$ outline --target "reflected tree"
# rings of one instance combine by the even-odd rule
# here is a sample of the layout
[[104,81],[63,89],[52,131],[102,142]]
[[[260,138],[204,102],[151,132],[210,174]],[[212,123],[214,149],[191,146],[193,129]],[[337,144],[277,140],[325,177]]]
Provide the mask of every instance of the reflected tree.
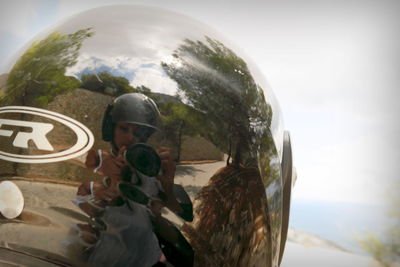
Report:
[[[271,244],[271,227],[262,176],[264,168],[270,168],[268,157],[276,153],[269,131],[272,115],[272,109],[267,103],[262,89],[255,82],[245,61],[220,42],[206,37],[206,42],[187,40],[173,53],[174,61],[161,63],[164,70],[179,85],[178,94],[184,103],[203,116],[201,121],[203,128],[197,129],[221,150],[228,155],[227,166],[221,169],[211,177],[208,184],[200,190],[195,201],[195,221],[191,224],[185,224],[182,229],[186,233],[197,252],[196,266],[271,266],[272,253]],[[268,158],[259,161],[260,156]],[[267,165],[259,167],[259,163]]]
[[375,235],[371,233],[366,234],[363,238],[358,240],[361,247],[367,252],[376,260],[385,267],[396,266],[395,263],[400,263],[400,212],[399,208],[400,202],[400,196],[398,192],[400,188],[400,182],[398,182],[393,185],[390,193],[389,194],[390,207],[388,211],[388,215],[393,219],[391,224],[386,230],[386,235],[384,238],[380,238]]
[[53,32],[44,39],[33,43],[19,59],[14,66],[9,74],[6,85],[7,90],[1,104],[6,105],[12,104],[17,105],[24,105],[42,107],[46,106],[55,96],[78,87],[80,83],[76,78],[65,75],[66,69],[76,64],[79,51],[84,40],[92,36],[93,32],[91,28],[75,31],[77,32],[70,34],[62,34],[58,32]]
[[205,115],[195,110],[191,107],[179,101],[174,102],[170,101],[163,103],[157,103],[159,107],[162,118],[163,130],[166,139],[170,140],[177,152],[177,156],[176,161],[180,163],[180,157],[182,146],[183,136],[187,136],[204,135],[206,127],[204,126],[208,123],[204,123],[206,120]]
[[136,87],[136,90],[140,93],[147,95],[151,94],[151,89],[143,85]]
[[[5,88],[7,88],[3,97],[0,101],[0,105],[18,105],[40,107],[46,107],[57,95],[62,94],[79,87],[80,83],[76,78],[65,75],[66,69],[76,64],[80,49],[84,40],[92,36],[94,33],[91,28],[87,28],[75,32],[71,34],[63,34],[58,32],[54,32],[50,34],[44,39],[34,42],[22,55],[15,64],[8,75]],[[6,170],[15,175],[25,172],[28,166],[20,163],[8,163],[2,160],[0,168]],[[29,115],[20,113],[18,119],[25,120]],[[19,155],[24,150],[21,148],[16,148],[12,147],[19,150],[14,152]],[[2,146],[9,145],[3,142]]]
[[129,80],[124,77],[112,75],[110,72],[105,71],[95,74],[96,73],[84,74],[81,77],[82,83],[81,88],[87,89],[87,90],[105,94],[113,96],[118,96],[127,93],[137,92],[137,90],[129,84]]
[[227,154],[232,155],[234,166],[247,163],[256,157],[255,152],[259,139],[268,128],[270,124],[272,115],[271,107],[267,104],[262,90],[255,82],[244,60],[239,57],[231,50],[218,41],[206,37],[207,43],[186,40],[174,53],[175,63],[162,63],[164,70],[179,86],[179,93],[184,101],[207,117],[208,125],[208,135],[212,142]]

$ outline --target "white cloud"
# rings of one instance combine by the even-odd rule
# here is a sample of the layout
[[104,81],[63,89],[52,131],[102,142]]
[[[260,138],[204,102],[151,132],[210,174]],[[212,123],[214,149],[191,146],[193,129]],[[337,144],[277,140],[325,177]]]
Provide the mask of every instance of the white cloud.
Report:
[[98,55],[94,56],[84,52],[79,56],[78,62],[67,70],[66,74],[75,76],[79,73],[86,69],[92,71],[98,70],[102,67],[106,67],[116,72],[121,74],[123,77],[123,74],[129,74],[133,73],[136,69],[140,68],[140,65],[144,63],[139,58],[123,56],[104,56]]
[[175,81],[171,80],[164,72],[160,67],[156,66],[151,68],[140,68],[135,74],[135,79],[130,84],[135,87],[143,85],[151,89],[152,91],[171,95],[175,95],[178,87]]
[[145,86],[151,89],[152,91],[171,95],[175,95],[178,87],[175,81],[171,80],[165,73],[159,64],[155,63],[151,60],[142,59],[137,57],[117,56],[93,56],[86,53],[82,53],[79,58],[78,62],[67,70],[66,74],[74,76],[85,70],[92,71],[96,73],[100,70],[105,67],[111,72],[118,76],[122,76],[128,79],[131,85],[135,87],[141,86]]

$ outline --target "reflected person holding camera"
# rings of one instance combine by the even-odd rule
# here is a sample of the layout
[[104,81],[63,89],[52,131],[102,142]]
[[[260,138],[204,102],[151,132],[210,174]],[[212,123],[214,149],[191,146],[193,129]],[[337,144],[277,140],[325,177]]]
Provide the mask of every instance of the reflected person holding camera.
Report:
[[[115,99],[113,104],[108,106],[105,112],[102,125],[102,136],[104,141],[110,142],[112,151],[92,150],[87,155],[86,166],[101,175],[105,176],[102,183],[92,182],[85,182],[78,189],[76,202],[78,206],[92,218],[93,223],[89,225],[78,225],[82,239],[87,245],[90,252],[88,258],[89,264],[96,266],[160,266],[167,260],[177,266],[187,266],[192,264],[193,258],[193,252],[190,246],[179,231],[168,221],[161,216],[161,208],[166,207],[182,218],[189,221],[193,219],[191,203],[179,202],[174,193],[174,181],[176,166],[172,159],[170,149],[165,147],[154,150],[149,146],[145,144],[150,136],[159,129],[160,113],[154,101],[145,95],[137,93],[130,93],[119,96]],[[160,242],[165,251],[161,252]]]

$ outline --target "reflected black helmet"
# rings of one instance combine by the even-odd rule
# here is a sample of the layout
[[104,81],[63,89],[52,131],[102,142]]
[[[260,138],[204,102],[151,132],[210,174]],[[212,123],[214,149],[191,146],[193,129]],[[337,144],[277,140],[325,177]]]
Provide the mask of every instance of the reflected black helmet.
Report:
[[138,93],[130,93],[119,96],[115,99],[113,103],[108,106],[103,117],[102,132],[102,139],[109,142],[113,140],[113,135],[116,122],[125,122],[134,124],[138,126],[137,136],[140,142],[144,142],[157,130],[159,130],[160,117],[160,113],[154,101],[145,95]]

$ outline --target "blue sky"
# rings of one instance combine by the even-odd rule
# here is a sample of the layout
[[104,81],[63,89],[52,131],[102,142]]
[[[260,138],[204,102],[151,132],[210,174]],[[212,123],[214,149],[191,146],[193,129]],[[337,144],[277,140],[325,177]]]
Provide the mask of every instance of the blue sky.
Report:
[[398,138],[400,134],[397,117],[400,112],[400,107],[397,103],[399,79],[399,64],[398,60],[399,34],[398,4],[394,1],[245,1],[144,1],[64,1],[33,0],[29,1],[0,1],[0,58],[0,74],[7,69],[6,60],[37,33],[60,20],[78,12],[94,7],[120,3],[143,4],[162,7],[191,16],[213,27],[231,40],[253,59],[264,74],[280,102],[284,117],[285,127],[291,133],[298,178],[293,194],[294,199],[304,199],[322,201],[365,203],[384,203],[386,192],[398,177],[397,172],[400,155]]

